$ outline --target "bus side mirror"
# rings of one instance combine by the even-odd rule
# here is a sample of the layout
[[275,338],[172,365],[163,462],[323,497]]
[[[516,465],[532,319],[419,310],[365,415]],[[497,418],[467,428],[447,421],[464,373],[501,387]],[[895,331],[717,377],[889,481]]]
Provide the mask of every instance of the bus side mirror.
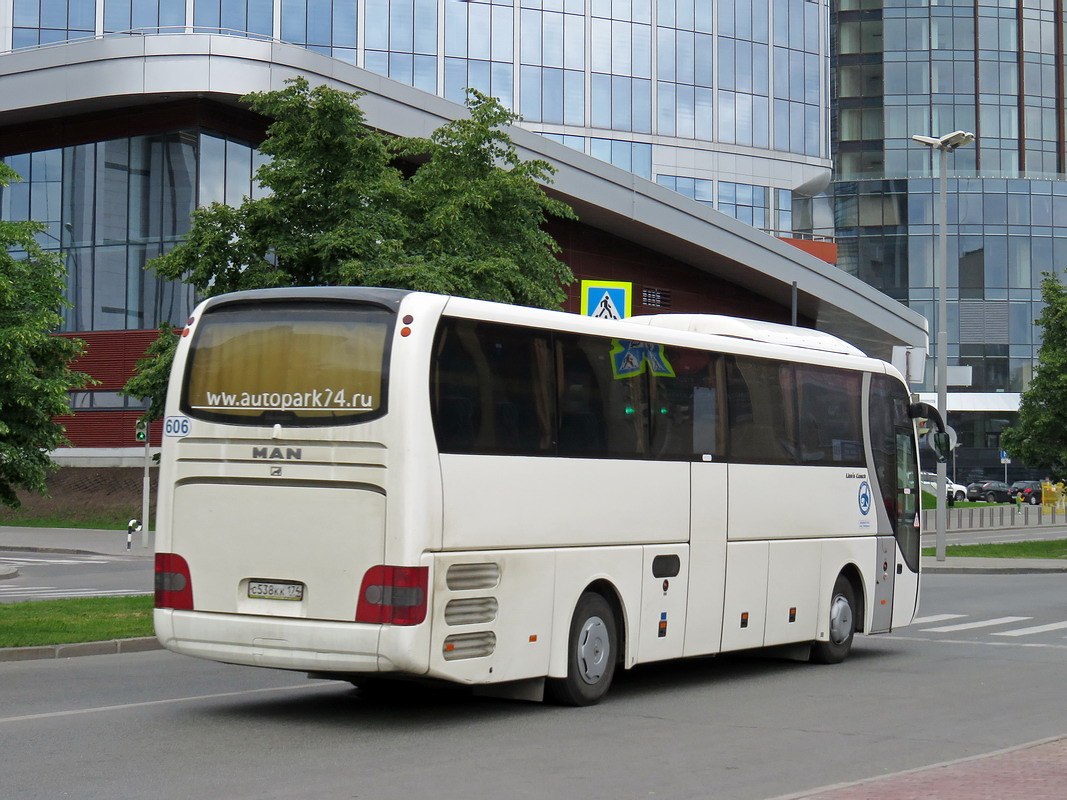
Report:
[[934,432],[928,437],[931,449],[934,453],[936,458],[939,463],[943,463],[947,460],[947,455],[951,447],[950,437],[948,433],[943,431]]
[[937,408],[925,402],[916,402],[910,404],[908,408],[909,417],[913,419],[926,419],[934,430],[927,435],[926,439],[938,462],[943,464],[947,459],[947,455],[952,448],[951,439],[943,418]]

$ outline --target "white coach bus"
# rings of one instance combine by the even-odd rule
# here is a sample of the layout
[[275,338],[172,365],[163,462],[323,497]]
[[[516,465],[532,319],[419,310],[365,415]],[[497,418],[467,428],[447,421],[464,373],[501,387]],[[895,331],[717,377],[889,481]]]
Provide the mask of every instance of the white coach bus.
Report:
[[585,705],[603,697],[617,668],[666,659],[799,643],[819,662],[839,662],[850,652],[854,632],[881,633],[912,622],[919,594],[919,477],[915,417],[931,418],[944,429],[934,408],[913,402],[898,371],[836,338],[811,330],[708,315],[663,315],[616,321],[424,293],[368,288],[311,288],[244,292],[211,298],[198,307],[179,341],[167,402],[157,521],[155,628],[161,643],[175,652],[232,663],[301,671],[355,682],[411,677],[471,684],[485,693]]

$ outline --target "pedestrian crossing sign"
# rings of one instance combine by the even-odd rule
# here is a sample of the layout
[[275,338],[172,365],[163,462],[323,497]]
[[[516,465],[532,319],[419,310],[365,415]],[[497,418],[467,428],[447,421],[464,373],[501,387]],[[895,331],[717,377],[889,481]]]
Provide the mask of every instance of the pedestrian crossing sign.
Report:
[[620,319],[631,316],[632,283],[596,280],[582,280],[581,285],[581,311],[582,315],[611,319]]

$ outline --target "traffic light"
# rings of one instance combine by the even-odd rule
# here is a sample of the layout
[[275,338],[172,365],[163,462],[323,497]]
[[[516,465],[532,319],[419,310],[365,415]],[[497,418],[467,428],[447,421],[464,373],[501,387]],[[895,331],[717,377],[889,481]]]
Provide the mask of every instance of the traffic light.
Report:
[[144,421],[140,421],[136,424],[135,433],[136,442],[144,442],[147,438],[147,423]]

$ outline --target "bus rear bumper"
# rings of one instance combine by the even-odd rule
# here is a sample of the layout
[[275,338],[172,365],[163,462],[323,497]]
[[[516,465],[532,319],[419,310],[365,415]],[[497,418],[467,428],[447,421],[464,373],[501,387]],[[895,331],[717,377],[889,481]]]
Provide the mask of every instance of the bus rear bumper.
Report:
[[368,672],[391,671],[395,666],[379,655],[380,626],[363,624],[188,611],[154,609],[155,634],[162,645],[173,652],[228,663],[304,671],[337,672]]

